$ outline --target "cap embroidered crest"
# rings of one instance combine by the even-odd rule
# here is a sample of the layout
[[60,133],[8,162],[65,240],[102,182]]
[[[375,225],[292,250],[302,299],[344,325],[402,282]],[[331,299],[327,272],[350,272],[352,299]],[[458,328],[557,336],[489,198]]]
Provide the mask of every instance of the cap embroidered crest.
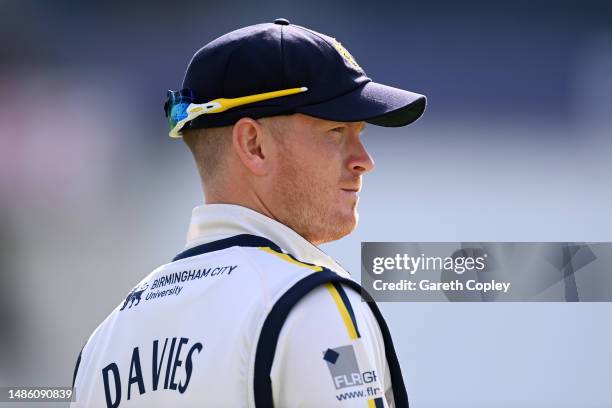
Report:
[[334,38],[332,44],[334,47],[343,58],[348,63],[355,68],[360,71],[364,71],[363,70],[359,65],[354,58],[344,46],[338,41]]

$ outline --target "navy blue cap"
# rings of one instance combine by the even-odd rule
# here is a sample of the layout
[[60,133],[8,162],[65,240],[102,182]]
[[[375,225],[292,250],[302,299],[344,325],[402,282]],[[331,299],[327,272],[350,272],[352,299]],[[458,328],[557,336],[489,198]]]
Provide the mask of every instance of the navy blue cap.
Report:
[[365,121],[372,124],[389,127],[397,127],[410,124],[422,115],[426,104],[426,96],[373,82],[353,57],[336,39],[280,18],[271,23],[262,23],[238,29],[215,39],[196,52],[188,66],[182,87],[191,89],[196,103],[203,103],[219,98],[234,98],[290,88],[308,87],[306,92],[236,107],[220,113],[201,115],[187,124],[184,128],[206,128],[231,125],[243,117],[259,118],[284,114],[301,113],[324,119],[344,122]]

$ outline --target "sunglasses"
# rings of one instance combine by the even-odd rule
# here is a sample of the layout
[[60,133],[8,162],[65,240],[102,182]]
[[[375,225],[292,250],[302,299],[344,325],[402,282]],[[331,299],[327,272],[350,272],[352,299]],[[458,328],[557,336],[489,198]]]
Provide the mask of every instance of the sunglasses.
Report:
[[306,87],[299,87],[234,98],[219,98],[205,103],[199,104],[194,103],[194,97],[192,89],[185,89],[178,91],[168,91],[164,108],[169,125],[169,136],[173,138],[181,138],[180,132],[186,123],[204,114],[219,113],[235,107],[261,101],[304,92],[308,90]]

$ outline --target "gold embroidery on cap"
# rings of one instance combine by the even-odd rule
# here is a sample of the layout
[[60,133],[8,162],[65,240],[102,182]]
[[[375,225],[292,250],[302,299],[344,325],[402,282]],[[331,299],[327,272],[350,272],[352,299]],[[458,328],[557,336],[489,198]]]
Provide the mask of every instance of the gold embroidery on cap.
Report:
[[334,47],[343,58],[346,61],[352,66],[357,69],[361,71],[363,71],[363,70],[359,65],[354,58],[344,46],[338,41],[334,38],[332,44]]

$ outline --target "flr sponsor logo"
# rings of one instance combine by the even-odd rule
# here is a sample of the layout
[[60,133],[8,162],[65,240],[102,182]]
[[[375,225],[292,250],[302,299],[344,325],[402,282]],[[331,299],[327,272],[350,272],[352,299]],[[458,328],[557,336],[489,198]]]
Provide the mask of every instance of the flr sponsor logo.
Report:
[[324,353],[323,358],[327,363],[335,388],[339,389],[373,383],[376,382],[377,378],[375,370],[367,371],[361,371],[359,367],[354,349],[352,345],[348,345],[331,349],[327,349]]

